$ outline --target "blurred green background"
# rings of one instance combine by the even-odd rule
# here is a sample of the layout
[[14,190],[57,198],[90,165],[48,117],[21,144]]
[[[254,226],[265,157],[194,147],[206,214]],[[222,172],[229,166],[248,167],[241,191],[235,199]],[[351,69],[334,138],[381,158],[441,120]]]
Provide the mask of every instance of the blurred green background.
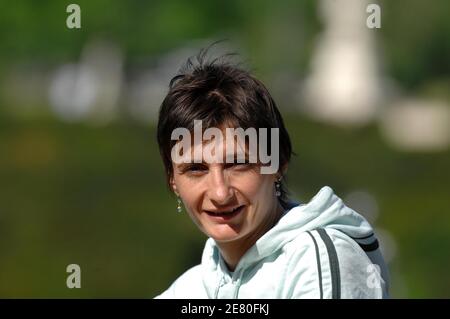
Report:
[[[0,1],[0,298],[59,297],[133,297],[150,298],[163,291],[187,268],[199,263],[205,238],[184,214],[176,214],[176,201],[167,189],[155,137],[156,115],[170,79],[188,56],[217,40],[226,39],[221,52],[235,51],[272,92],[285,119],[296,153],[289,168],[288,185],[294,198],[306,203],[323,185],[330,185],[346,202],[367,217],[377,228],[391,273],[391,295],[395,298],[450,298],[450,132],[450,77],[449,73],[450,41],[450,2],[443,0],[362,1],[363,7],[353,1],[263,1],[259,0],[195,1],[75,1],[81,7],[81,29],[67,29],[67,1]],[[81,289],[67,289],[66,284],[66,266],[74,263],[81,266]],[[369,29],[366,25],[366,4],[378,3],[381,9],[381,28]]]

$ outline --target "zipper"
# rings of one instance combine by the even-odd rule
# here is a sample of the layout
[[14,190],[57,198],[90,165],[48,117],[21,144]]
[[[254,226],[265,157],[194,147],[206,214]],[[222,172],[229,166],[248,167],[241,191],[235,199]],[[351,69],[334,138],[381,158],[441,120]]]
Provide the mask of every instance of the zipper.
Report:
[[233,296],[233,299],[237,299],[238,298],[239,288],[240,290],[241,281],[243,274],[244,271],[242,270],[243,271],[239,271],[236,281],[235,279],[234,281],[236,284]]
[[220,279],[217,286],[216,287],[215,292],[213,297],[214,299],[218,299],[218,296],[219,290],[222,285],[223,279],[223,275],[221,275]]

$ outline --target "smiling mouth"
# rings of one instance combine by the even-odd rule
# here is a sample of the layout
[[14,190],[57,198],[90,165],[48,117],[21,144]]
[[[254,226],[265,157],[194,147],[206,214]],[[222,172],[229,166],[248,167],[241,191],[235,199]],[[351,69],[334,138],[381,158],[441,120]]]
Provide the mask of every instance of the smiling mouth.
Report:
[[209,216],[218,217],[232,217],[236,215],[242,211],[245,206],[246,205],[243,205],[239,206],[230,211],[223,211],[217,212],[209,211],[205,211]]

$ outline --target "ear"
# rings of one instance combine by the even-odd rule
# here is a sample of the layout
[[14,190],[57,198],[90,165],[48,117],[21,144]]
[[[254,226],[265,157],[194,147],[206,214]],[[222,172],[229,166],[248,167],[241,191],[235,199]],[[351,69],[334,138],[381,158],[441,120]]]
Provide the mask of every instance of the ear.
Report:
[[175,193],[178,197],[179,195],[176,184],[175,183],[173,175],[172,177],[170,177],[169,181],[170,187],[174,193]]
[[288,168],[288,163],[287,163],[283,165],[280,169],[277,175],[277,178],[284,176],[287,172]]

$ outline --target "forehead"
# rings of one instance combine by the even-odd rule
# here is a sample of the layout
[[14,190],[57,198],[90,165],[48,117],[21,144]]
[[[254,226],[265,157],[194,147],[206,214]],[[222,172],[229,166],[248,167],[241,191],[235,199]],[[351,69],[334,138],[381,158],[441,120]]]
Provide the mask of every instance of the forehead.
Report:
[[[194,130],[176,142],[174,148],[178,148],[175,154],[180,154],[183,158],[182,162],[186,163],[197,162],[195,163],[206,162],[233,162],[233,159],[247,159],[252,155],[248,153],[256,154],[257,136],[255,129],[244,132],[246,130],[239,128],[222,126],[219,128],[208,128],[204,130]],[[173,162],[180,163],[180,160],[174,161],[172,157]]]
[[248,147],[248,141],[238,136],[231,133],[230,130],[226,131],[226,130],[231,128],[222,128],[215,132],[209,131],[210,135],[206,129],[201,139],[195,140],[195,137],[191,142],[191,144],[188,150],[198,156],[199,154],[209,152],[215,154],[219,152],[225,157],[233,156],[237,154],[246,154]]

